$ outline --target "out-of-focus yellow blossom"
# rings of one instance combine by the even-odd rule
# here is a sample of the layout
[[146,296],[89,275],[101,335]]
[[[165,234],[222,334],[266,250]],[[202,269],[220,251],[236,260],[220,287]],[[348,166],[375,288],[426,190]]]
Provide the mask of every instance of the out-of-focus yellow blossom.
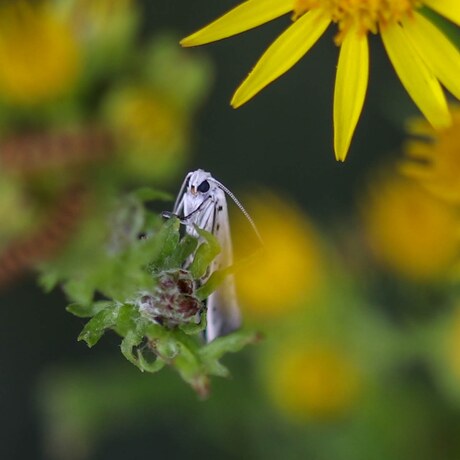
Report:
[[452,126],[436,131],[422,119],[413,120],[409,125],[409,133],[417,137],[408,142],[406,146],[407,159],[402,166],[403,172],[417,180],[430,192],[442,199],[458,204],[460,203],[460,106],[454,104],[451,108],[453,120]]
[[34,5],[24,0],[13,1],[0,6],[0,96],[11,104],[26,105],[33,105],[51,100],[71,90],[75,83],[81,68],[80,51],[75,38],[69,25],[58,17],[49,3],[41,3]]
[[380,34],[387,53],[404,87],[430,123],[437,128],[447,127],[451,121],[441,83],[452,93],[460,99],[460,52],[434,24],[422,14],[422,7],[427,6],[456,24],[460,24],[460,2],[451,0],[247,0],[204,28],[182,40],[182,46],[196,46],[225,38],[255,27],[291,12],[293,23],[266,51],[247,78],[236,91],[231,102],[232,106],[238,107],[246,102],[266,86],[287,71],[301,59],[324,33],[331,23],[335,24],[338,31],[335,37],[336,44],[341,47],[338,65],[334,98],[334,145],[337,160],[345,160],[363,105],[368,84],[369,62],[368,34]]
[[152,172],[156,171],[165,176],[165,169],[180,167],[180,161],[185,145],[187,129],[185,115],[168,98],[147,87],[129,87],[121,90],[113,96],[106,110],[111,123],[119,139],[124,152],[124,159],[139,171]]
[[158,150],[163,151],[170,151],[172,147],[175,147],[178,141],[182,137],[177,135],[183,128],[183,118],[171,103],[161,96],[147,89],[138,87],[126,90],[120,94],[114,115],[116,119],[116,123],[124,136],[126,136],[128,142],[136,144],[143,153],[147,154]]
[[[259,320],[277,317],[303,305],[314,297],[321,285],[324,270],[319,239],[313,227],[300,210],[270,194],[264,194],[249,201],[248,208],[259,230],[263,240],[263,248],[257,252],[251,261],[245,264],[237,272],[237,285],[242,306],[249,317],[254,316]],[[235,236],[242,242],[236,245],[245,255],[254,253],[255,242],[252,230],[243,216],[239,216],[234,224]]]
[[102,35],[103,36],[107,33],[112,33],[114,28],[116,31],[116,25],[123,17],[130,14],[134,7],[134,0],[100,0],[96,1],[90,0],[73,0],[66,5],[73,17],[75,23],[80,24],[79,30],[84,34],[90,37],[97,38]]
[[72,0],[60,3],[56,6],[61,9],[61,14],[71,25],[84,49],[85,55],[85,71],[92,75],[105,72],[109,73],[123,65],[124,59],[131,53],[139,17],[137,3],[133,0]]
[[396,175],[388,175],[373,183],[373,187],[364,203],[363,212],[363,219],[367,238],[374,256],[383,264],[403,275],[413,279],[425,280],[444,275],[451,268],[458,254],[459,242],[459,224],[457,212],[451,207],[429,194],[415,182]]
[[360,371],[350,354],[337,344],[316,342],[308,343],[303,342],[289,341],[272,354],[268,363],[268,370],[266,375],[269,392],[277,406],[288,414],[300,419],[329,419],[339,417],[352,407],[355,402],[361,388],[362,380]]

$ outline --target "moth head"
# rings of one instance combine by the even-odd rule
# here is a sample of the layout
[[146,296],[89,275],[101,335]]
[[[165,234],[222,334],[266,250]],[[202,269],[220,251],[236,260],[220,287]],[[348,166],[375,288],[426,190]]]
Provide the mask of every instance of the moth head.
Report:
[[187,185],[187,191],[191,193],[194,197],[195,196],[209,192],[214,181],[210,173],[204,171],[200,169],[193,172],[189,177]]

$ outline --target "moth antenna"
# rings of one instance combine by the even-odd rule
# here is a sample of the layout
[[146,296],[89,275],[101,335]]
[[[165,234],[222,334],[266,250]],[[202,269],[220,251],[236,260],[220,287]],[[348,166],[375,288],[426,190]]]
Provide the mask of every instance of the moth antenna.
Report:
[[250,224],[261,244],[263,244],[263,241],[261,236],[253,220],[249,214],[245,209],[243,206],[233,193],[226,187],[218,181],[214,179],[213,178],[214,181],[234,202],[246,218]]
[[177,196],[176,200],[174,204],[173,210],[173,214],[176,214],[178,211],[178,207],[182,198],[188,182],[192,174],[191,172],[187,174],[182,184],[179,192]]

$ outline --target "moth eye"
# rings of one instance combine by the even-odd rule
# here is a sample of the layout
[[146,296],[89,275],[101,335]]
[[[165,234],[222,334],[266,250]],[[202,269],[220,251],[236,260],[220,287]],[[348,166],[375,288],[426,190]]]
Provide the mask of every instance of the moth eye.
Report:
[[208,181],[206,180],[205,179],[197,188],[197,190],[202,193],[203,193],[207,192],[210,188],[210,185]]

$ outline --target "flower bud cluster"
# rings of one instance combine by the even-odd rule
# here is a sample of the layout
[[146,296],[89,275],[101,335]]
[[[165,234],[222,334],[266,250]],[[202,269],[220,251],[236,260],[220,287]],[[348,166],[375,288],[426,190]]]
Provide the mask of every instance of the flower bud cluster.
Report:
[[158,275],[157,284],[153,291],[143,291],[137,300],[137,304],[141,313],[161,325],[171,328],[181,324],[190,323],[198,324],[201,319],[201,314],[204,307],[201,301],[194,296],[195,288],[195,282],[189,272],[180,268],[179,270],[168,271],[162,272]]

